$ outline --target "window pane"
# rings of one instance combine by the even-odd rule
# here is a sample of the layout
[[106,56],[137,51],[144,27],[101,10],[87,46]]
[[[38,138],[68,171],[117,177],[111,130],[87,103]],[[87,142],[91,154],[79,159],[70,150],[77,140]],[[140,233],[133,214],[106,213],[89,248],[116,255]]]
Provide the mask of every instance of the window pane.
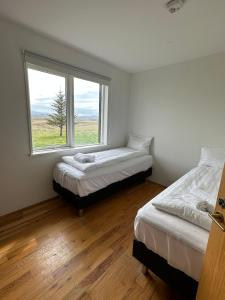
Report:
[[74,122],[75,126],[74,130],[75,134],[75,144],[80,145],[97,144],[101,141],[99,139],[100,127],[99,121],[100,119],[100,113],[99,109],[100,105],[100,84],[76,78],[74,78]]
[[51,74],[42,71],[38,71],[32,68],[28,68],[28,75],[30,99],[31,111],[32,133],[32,139],[33,149],[36,149],[66,145],[67,141],[66,136],[66,110],[65,87],[65,77]]

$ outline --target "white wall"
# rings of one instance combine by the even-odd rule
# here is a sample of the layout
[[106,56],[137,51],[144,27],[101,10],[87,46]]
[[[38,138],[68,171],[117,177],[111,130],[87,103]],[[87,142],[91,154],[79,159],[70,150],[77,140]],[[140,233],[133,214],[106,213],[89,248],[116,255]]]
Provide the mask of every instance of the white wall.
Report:
[[29,150],[28,125],[27,116],[23,64],[21,50],[26,49],[84,69],[86,69],[112,78],[111,87],[111,96],[109,104],[109,132],[108,141],[111,146],[118,146],[124,144],[127,132],[128,118],[127,109],[128,105],[129,83],[130,75],[103,62],[95,58],[77,51],[60,43],[40,35],[10,22],[0,19],[0,126],[0,215],[31,205],[54,196],[51,184],[52,178],[52,170],[55,163],[63,153],[45,155],[33,157],[28,156]]
[[130,113],[129,120],[129,129],[140,134],[150,135],[154,136],[154,140],[152,149],[155,163],[152,179],[160,183],[167,185],[174,181],[197,164],[199,158],[201,146],[205,145],[216,146],[225,146],[225,54],[221,54],[208,57],[145,72],[138,73],[133,75],[131,81]]

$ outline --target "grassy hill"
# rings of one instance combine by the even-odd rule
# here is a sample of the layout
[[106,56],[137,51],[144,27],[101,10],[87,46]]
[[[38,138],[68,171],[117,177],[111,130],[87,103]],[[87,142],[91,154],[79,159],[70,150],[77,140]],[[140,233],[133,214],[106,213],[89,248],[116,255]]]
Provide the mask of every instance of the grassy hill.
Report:
[[[42,148],[50,146],[66,145],[66,128],[64,128],[62,137],[59,136],[59,129],[56,127],[48,125],[46,119],[38,117],[32,119],[32,128],[33,148]],[[83,120],[78,122],[75,126],[75,141],[76,145],[98,144],[98,122],[93,120]]]

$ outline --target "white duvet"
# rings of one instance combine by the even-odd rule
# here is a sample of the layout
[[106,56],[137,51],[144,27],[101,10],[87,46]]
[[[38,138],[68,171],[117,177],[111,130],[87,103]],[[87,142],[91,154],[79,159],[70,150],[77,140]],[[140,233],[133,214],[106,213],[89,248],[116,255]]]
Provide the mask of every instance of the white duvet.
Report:
[[86,173],[87,172],[103,167],[111,165],[117,164],[126,160],[139,157],[147,154],[143,151],[137,151],[130,148],[124,147],[121,148],[119,148],[98,152],[92,153],[95,157],[95,161],[92,163],[81,163],[77,161],[72,157],[74,156],[66,156],[62,157],[63,162],[64,162],[81,171]]
[[201,201],[207,201],[210,205],[214,207],[216,202],[220,181],[222,174],[222,169],[204,166],[200,166],[195,168],[188,173],[179,180],[173,185],[167,189],[162,193],[153,199],[151,202],[155,207],[168,213],[173,214],[209,231],[211,226],[211,221],[209,217],[207,212],[202,211],[197,208],[197,204]]

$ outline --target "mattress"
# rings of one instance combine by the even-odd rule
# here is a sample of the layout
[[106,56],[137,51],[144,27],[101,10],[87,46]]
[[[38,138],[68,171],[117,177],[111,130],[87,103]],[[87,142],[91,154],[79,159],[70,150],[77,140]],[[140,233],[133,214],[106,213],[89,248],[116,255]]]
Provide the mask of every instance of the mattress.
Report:
[[[209,233],[209,232],[204,229],[174,215],[162,211],[154,207],[150,201],[138,211],[134,224],[135,236],[137,240],[143,242],[147,248],[151,250],[167,260],[168,264],[180,270],[197,281],[199,280],[202,264],[203,257],[206,249]],[[207,178],[213,174],[211,173],[217,173],[221,174],[221,170],[203,166],[192,169],[189,173],[188,173],[156,197],[164,197],[176,190],[182,190],[186,193],[194,181],[198,188],[201,192],[204,184],[208,182]],[[217,178],[217,182],[213,182],[214,186],[211,191],[211,193],[213,198],[218,191],[219,185],[219,181]],[[204,172],[205,176],[201,176]]]
[[106,187],[111,184],[115,182],[120,181],[131,176],[140,172],[148,170],[152,165],[152,156],[148,155],[144,155],[142,156],[125,160],[125,161],[115,164],[102,167],[87,173],[85,173],[75,168],[70,165],[63,162],[60,162],[55,166],[53,174],[54,180],[62,186],[77,195],[81,197],[86,196],[101,189]]

